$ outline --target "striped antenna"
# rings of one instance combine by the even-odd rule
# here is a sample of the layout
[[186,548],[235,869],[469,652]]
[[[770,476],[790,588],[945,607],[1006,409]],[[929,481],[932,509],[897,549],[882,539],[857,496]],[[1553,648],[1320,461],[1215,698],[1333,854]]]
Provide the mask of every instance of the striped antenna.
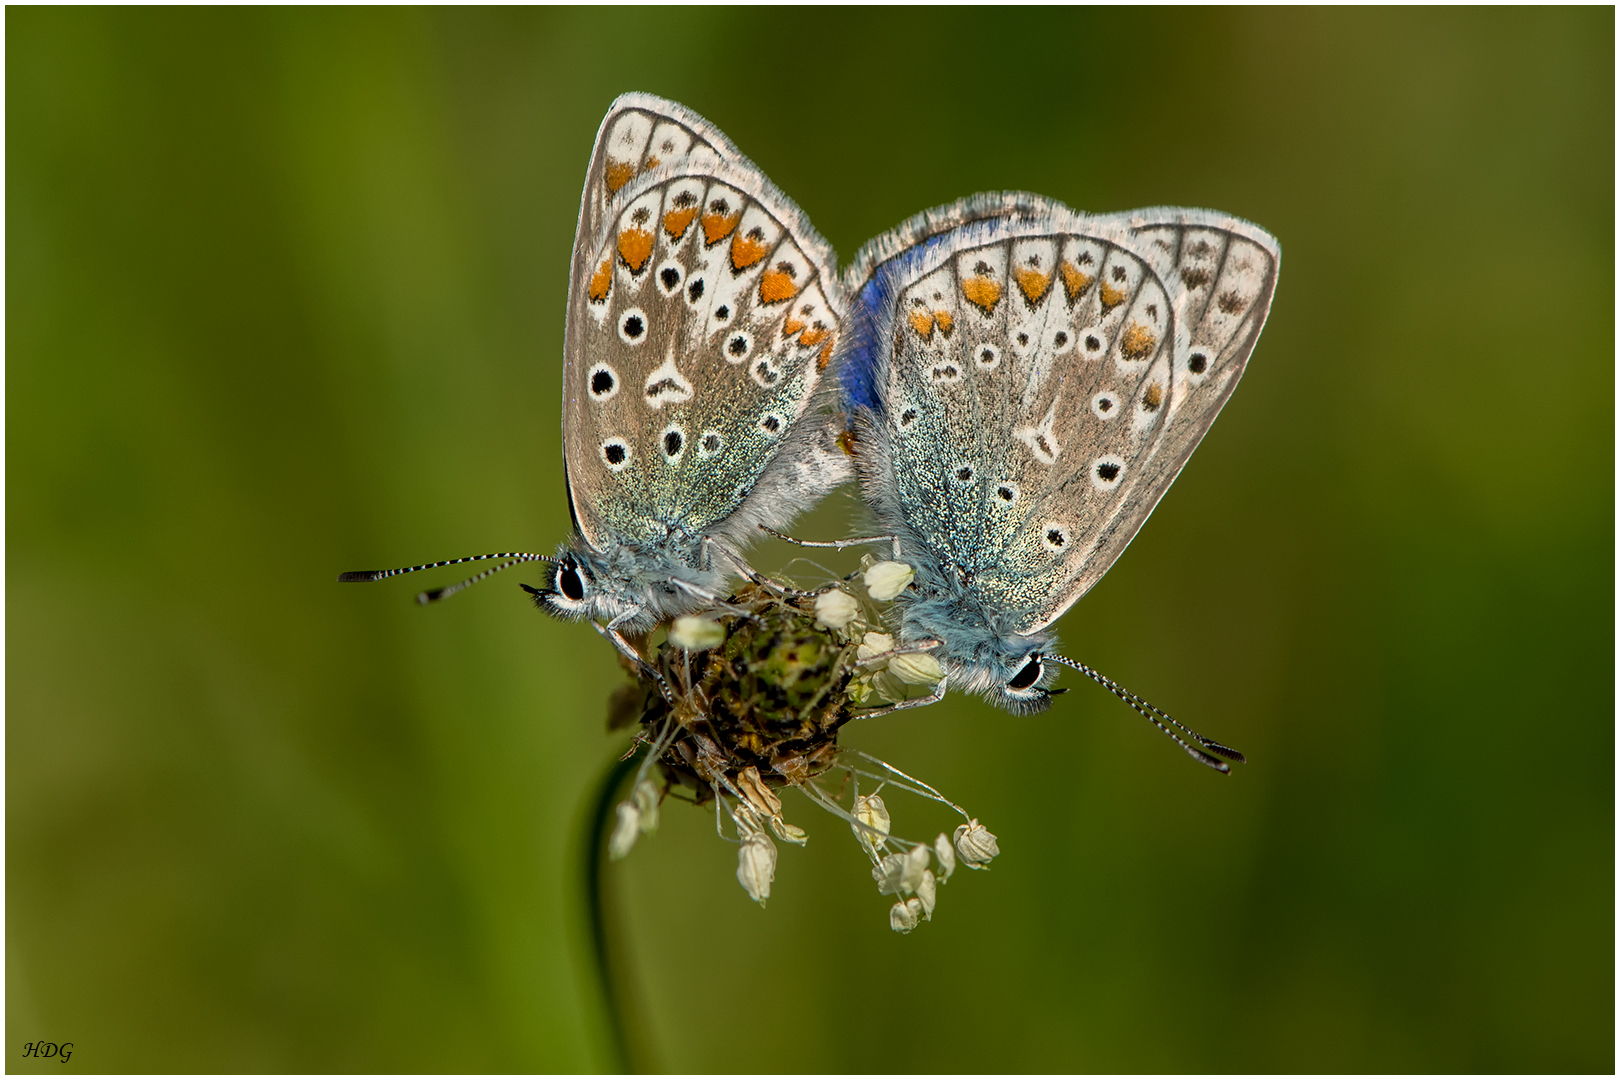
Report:
[[522,563],[538,561],[545,562],[556,562],[553,557],[528,553],[492,553],[484,555],[460,558],[401,568],[375,571],[353,571],[341,573],[337,580],[341,583],[379,581],[399,575],[423,570],[492,559],[508,560],[451,586],[420,592],[416,599],[419,604],[427,604],[454,594],[496,573]]
[[[1240,752],[1208,739],[1085,664],[1055,654],[1043,654],[1043,658],[1056,662],[1079,672],[1102,686],[1128,705],[1174,741],[1199,762],[1224,774],[1230,774],[1230,766],[1210,755],[1215,754],[1239,763],[1246,763],[1246,757]],[[1178,729],[1199,745],[1195,748],[1178,735],[1172,728]]]

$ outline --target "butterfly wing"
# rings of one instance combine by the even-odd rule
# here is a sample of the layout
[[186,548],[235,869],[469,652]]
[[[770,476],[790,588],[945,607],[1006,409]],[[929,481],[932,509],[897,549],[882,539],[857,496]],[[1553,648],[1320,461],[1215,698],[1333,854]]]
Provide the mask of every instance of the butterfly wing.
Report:
[[722,132],[695,112],[678,103],[643,93],[631,92],[614,99],[599,128],[583,188],[574,249],[572,275],[576,286],[615,197],[640,175],[688,156],[729,161],[748,161]]
[[[795,206],[715,132],[682,109],[683,130],[732,155],[691,152],[646,171],[647,149],[622,133],[646,130],[649,144],[677,120],[644,115],[644,97],[605,122],[582,208],[583,229],[598,185],[609,186],[616,166],[639,152],[642,172],[610,194],[595,233],[578,248],[566,326],[563,429],[570,498],[578,528],[591,547],[693,545],[705,535],[752,540],[757,522],[784,527],[796,513],[850,475],[847,459],[834,445],[835,425],[817,410],[816,392],[827,365],[843,301],[830,250]],[[626,157],[614,157],[622,139]]]
[[1205,211],[1164,210],[1103,217],[1082,215],[1033,195],[983,196],[919,216],[862,251],[852,266],[847,395],[863,416],[866,492],[880,518],[931,560],[945,587],[1005,631],[1028,635],[1050,624],[1098,580],[1145,521],[1236,385],[1269,309],[1279,259],[1276,241],[1252,225]]

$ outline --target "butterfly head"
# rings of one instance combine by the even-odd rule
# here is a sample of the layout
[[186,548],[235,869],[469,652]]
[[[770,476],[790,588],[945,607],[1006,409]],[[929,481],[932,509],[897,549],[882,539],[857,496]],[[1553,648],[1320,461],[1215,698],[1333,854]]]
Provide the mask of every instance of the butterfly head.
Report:
[[623,561],[606,557],[578,541],[561,546],[555,561],[548,565],[548,575],[544,587],[526,586],[538,607],[556,617],[568,620],[591,618],[607,621],[646,605],[637,602],[632,582],[619,564]]
[[1054,691],[1048,689],[1057,672],[1039,649],[1030,649],[1026,642],[1022,648],[982,657],[975,663],[967,664],[946,662],[945,666],[951,674],[951,684],[966,691],[979,693],[992,703],[1014,714],[1024,715],[1042,712],[1049,708]]
[[977,694],[1015,715],[1037,713],[1049,708],[1053,691],[1048,689],[1058,673],[1048,656],[1054,641],[1046,632],[1020,633],[1009,626],[996,625],[1005,619],[969,612],[956,603],[923,600],[907,606],[903,634],[907,641],[933,637],[942,643],[933,653],[948,673],[950,687]]
[[560,547],[542,588],[526,586],[537,606],[553,616],[567,620],[590,619],[606,623],[624,619],[620,625],[639,630],[647,629],[662,619],[696,609],[724,583],[724,575],[718,568],[696,569],[690,564],[693,560],[672,549],[611,543],[599,551],[577,536]]

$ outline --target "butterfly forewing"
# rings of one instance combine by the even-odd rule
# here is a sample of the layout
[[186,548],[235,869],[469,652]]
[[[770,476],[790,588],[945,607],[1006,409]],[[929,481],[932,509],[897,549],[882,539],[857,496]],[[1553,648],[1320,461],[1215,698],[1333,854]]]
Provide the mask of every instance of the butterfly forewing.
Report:
[[[839,311],[827,265],[831,255],[790,204],[748,168],[690,157],[635,180],[618,194],[586,261],[589,283],[571,299],[565,372],[564,446],[579,528],[588,542],[658,543],[672,533],[697,537],[722,529],[769,472],[800,462],[779,462],[822,377]],[[819,462],[832,471],[796,489],[813,498],[848,474],[834,462]]]
[[638,176],[691,154],[729,161],[746,161],[724,134],[696,113],[678,104],[643,93],[628,93],[615,100],[600,125],[582,195],[574,255],[576,284],[591,241],[595,239],[612,211],[614,201]]

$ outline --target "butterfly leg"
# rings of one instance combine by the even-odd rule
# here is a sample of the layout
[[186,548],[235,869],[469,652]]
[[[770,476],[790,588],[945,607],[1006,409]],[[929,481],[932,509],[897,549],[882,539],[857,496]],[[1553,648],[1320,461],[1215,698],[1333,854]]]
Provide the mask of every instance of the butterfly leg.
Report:
[[711,551],[717,551],[733,564],[740,573],[756,585],[773,591],[785,597],[800,598],[814,597],[817,593],[797,589],[760,574],[740,555],[721,542],[711,537],[705,537],[703,543],[707,567]]
[[762,524],[758,527],[763,531],[778,538],[798,546],[820,548],[834,548],[840,551],[847,547],[867,543],[888,542],[892,544],[894,557],[897,561],[901,559],[900,538],[895,535],[879,535],[850,538],[833,541],[807,541],[789,536]]
[[897,656],[928,652],[938,647],[942,644],[941,640],[929,638],[905,643],[884,652],[875,654],[859,661],[861,665],[873,666],[885,663],[891,658]]
[[748,609],[728,602],[712,591],[701,586],[672,577],[669,583],[677,589],[701,600],[720,610],[739,617],[750,619],[756,618]]
[[948,675],[939,682],[928,696],[895,703],[880,708],[859,712],[852,715],[850,719],[866,719],[889,714],[901,710],[934,704],[942,700],[946,692],[948,680]]
[[648,678],[658,686],[660,693],[668,703],[675,704],[675,699],[664,676],[635,649],[619,630],[619,626],[631,620],[640,614],[640,609],[635,609],[617,617],[604,626],[591,620],[591,625],[608,640]]

